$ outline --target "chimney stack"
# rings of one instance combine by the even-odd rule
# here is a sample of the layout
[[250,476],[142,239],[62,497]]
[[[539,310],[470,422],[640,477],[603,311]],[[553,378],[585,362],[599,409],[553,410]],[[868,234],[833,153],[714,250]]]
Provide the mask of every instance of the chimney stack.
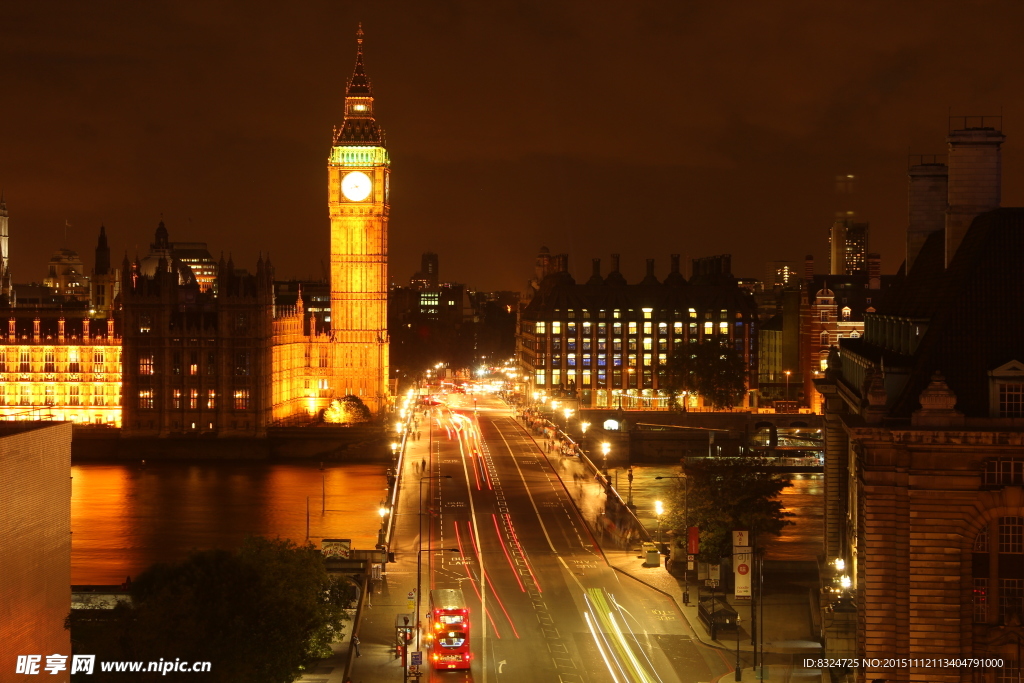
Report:
[[867,262],[867,270],[869,278],[869,289],[878,290],[881,288],[880,278],[881,274],[880,254],[876,253],[868,253],[866,258]]
[[1001,117],[952,117],[949,124],[960,123],[960,127],[950,131],[947,137],[948,147],[948,204],[945,223],[945,265],[949,266],[973,219],[979,215],[999,207],[1001,190],[1001,144],[1006,138],[997,128],[985,125],[987,121],[1001,125]]
[[948,204],[948,167],[933,157],[918,157],[919,163],[911,165],[908,172],[909,178],[909,215],[907,237],[905,273],[909,273],[924,243],[931,234],[945,229],[946,211]]

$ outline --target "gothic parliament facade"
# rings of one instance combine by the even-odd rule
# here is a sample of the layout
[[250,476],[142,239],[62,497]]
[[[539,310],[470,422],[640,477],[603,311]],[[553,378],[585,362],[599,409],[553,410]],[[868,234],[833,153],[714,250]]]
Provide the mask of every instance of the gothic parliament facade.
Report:
[[178,257],[177,247],[203,247],[192,243],[171,243],[162,221],[147,258],[124,259],[120,269],[110,268],[105,234],[102,230],[96,259],[109,265],[91,278],[105,283],[109,306],[98,307],[91,295],[77,299],[51,291],[51,298],[32,301],[16,295],[9,273],[6,204],[0,206],[3,249],[0,276],[4,286],[0,314],[8,323],[0,327],[0,419],[53,419],[122,428],[123,437],[168,437],[196,435],[223,437],[263,437],[271,424],[302,424],[316,419],[337,398],[355,394],[376,415],[388,410],[393,392],[389,382],[389,344],[387,324],[387,235],[389,208],[389,160],[383,133],[374,119],[372,90],[363,65],[363,31],[359,28],[355,68],[346,88],[343,124],[334,131],[327,169],[328,209],[331,229],[330,308],[312,306],[313,298],[299,286],[295,301],[281,302],[272,264],[261,256],[253,274],[226,260],[197,262]]

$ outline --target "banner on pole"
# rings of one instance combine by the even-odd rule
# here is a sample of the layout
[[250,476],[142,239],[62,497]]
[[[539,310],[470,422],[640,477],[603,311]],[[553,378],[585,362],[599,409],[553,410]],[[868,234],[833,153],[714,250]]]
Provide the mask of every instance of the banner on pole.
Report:
[[733,560],[735,584],[735,596],[738,598],[751,598],[751,579],[752,555],[749,548],[735,547],[734,550]]
[[699,546],[699,528],[695,526],[688,527],[687,542],[687,550],[688,554],[695,555],[699,554],[700,551]]

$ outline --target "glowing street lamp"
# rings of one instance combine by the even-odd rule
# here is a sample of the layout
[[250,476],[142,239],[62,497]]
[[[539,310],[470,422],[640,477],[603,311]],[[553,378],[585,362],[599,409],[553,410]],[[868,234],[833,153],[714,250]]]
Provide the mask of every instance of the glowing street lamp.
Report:
[[663,505],[660,500],[655,500],[655,509],[657,518],[657,522],[658,542],[661,543],[662,541],[661,524],[661,518],[664,511]]
[[790,390],[789,388],[791,372],[790,370],[785,370],[784,373],[786,377],[786,400],[788,401],[790,398]]
[[590,426],[590,423],[585,421],[580,424],[582,433],[585,435],[587,431]]
[[611,448],[611,446],[609,442],[606,441],[601,443],[601,449],[603,457],[603,467],[606,480],[608,476],[607,467],[607,458]]

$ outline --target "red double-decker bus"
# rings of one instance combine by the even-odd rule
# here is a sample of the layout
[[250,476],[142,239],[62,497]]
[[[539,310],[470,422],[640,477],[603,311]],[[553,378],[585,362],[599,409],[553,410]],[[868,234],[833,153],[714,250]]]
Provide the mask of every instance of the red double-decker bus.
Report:
[[432,652],[430,659],[434,669],[469,669],[471,656],[470,649],[470,631],[469,612],[462,591],[457,589],[436,589],[430,591],[428,637]]

